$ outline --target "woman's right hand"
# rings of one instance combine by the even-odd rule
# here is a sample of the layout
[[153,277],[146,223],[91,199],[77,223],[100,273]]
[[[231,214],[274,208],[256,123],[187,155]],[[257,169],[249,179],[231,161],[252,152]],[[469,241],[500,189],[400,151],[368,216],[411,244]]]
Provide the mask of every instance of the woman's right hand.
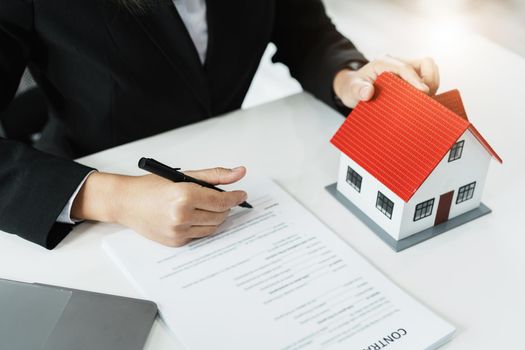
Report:
[[[127,176],[94,172],[87,179],[73,202],[71,216],[76,219],[118,223],[130,228],[150,239],[168,246],[179,247],[196,238],[202,238],[216,232],[217,228],[226,218],[230,209],[246,200],[247,194],[243,191],[220,192],[191,183],[176,183],[155,175],[135,176]],[[191,176],[215,185],[235,183],[245,176],[246,170],[243,166],[233,169],[217,168],[184,172]]]

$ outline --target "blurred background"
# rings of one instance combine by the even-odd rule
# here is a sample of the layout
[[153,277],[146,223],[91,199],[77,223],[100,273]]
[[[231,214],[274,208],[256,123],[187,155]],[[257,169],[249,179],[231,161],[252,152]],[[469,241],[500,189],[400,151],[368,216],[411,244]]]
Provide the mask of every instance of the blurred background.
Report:
[[[427,18],[432,21],[452,21],[472,30],[525,57],[525,0],[373,0],[369,2],[382,3],[389,3],[422,18]],[[340,3],[355,3],[359,1],[345,0],[326,0],[327,7],[336,6]]]
[[[525,0],[324,0],[328,12],[339,30],[353,41],[362,52],[370,59],[389,54],[402,58],[433,57],[441,68],[442,86],[441,91],[451,88],[458,88],[467,95],[467,100],[476,96],[468,96],[469,86],[456,86],[458,74],[468,76],[461,81],[469,81],[476,85],[483,81],[484,73],[476,63],[477,59],[483,56],[493,57],[494,65],[482,68],[488,70],[498,70],[498,55],[507,50],[510,56],[515,55],[518,62],[525,58]],[[290,78],[286,67],[279,65],[272,65],[270,60],[276,48],[270,45],[263,59],[258,73],[243,106],[248,107],[262,103],[300,91],[300,86]]]

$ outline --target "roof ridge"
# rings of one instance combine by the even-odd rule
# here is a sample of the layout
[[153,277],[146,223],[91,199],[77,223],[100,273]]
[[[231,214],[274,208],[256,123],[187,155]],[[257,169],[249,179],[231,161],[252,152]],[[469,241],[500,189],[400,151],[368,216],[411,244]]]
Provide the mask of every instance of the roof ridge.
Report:
[[[467,120],[465,121],[470,121],[466,111],[460,91],[456,88],[453,88],[453,89],[445,91],[435,95],[431,96],[432,99],[445,107],[453,112],[462,119]],[[460,106],[463,113],[463,115],[455,112],[454,109],[451,108],[438,100],[438,98],[448,95],[455,94],[453,93],[457,94],[459,101]]]

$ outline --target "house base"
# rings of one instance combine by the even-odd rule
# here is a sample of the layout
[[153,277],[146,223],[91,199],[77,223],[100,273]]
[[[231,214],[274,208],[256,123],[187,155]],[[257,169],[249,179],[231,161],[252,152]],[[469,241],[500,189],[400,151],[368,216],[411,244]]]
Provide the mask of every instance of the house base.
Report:
[[324,187],[328,192],[375,233],[381,239],[395,251],[398,252],[448,231],[452,229],[490,213],[492,210],[482,203],[479,207],[470,211],[455,217],[439,225],[428,228],[398,241],[391,236],[365,214],[356,206],[337,190],[337,183]]

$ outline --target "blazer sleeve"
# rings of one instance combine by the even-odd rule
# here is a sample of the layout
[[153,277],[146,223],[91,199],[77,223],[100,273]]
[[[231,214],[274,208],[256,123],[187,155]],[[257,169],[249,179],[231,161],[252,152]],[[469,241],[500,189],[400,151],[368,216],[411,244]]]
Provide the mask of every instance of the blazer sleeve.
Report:
[[[45,154],[19,142],[0,138],[0,230],[17,235],[52,250],[71,230],[72,225],[57,223],[56,220],[65,205],[83,179],[92,169],[76,163],[70,160]],[[11,101],[17,89],[22,73],[33,52],[35,36],[33,32],[33,9],[31,0],[0,0],[0,110],[5,109]]]
[[351,62],[358,62],[367,63],[366,59],[347,38],[338,32],[331,20],[327,15],[321,0],[277,0],[275,4],[275,22],[272,40],[278,49],[272,61],[284,63],[288,67],[292,76],[298,80],[304,89],[334,108],[344,112],[335,102],[332,85],[336,73],[347,66]]

